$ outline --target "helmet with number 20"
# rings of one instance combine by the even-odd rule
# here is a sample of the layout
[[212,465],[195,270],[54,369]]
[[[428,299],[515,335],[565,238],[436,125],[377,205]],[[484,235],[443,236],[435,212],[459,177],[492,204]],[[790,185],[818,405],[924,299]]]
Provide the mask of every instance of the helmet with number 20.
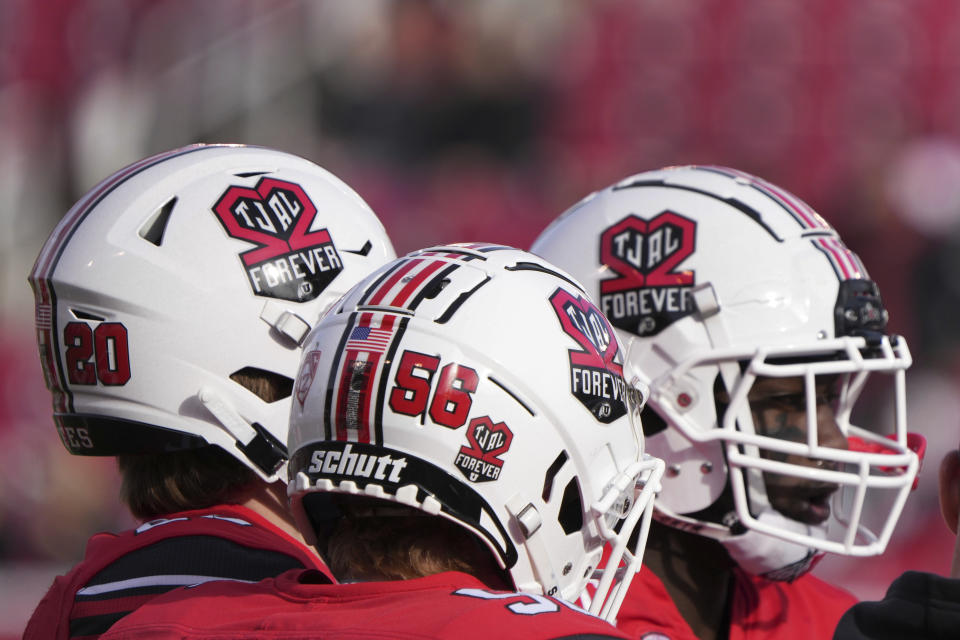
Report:
[[495,245],[465,244],[421,250],[391,263],[360,284],[326,315],[306,340],[292,407],[290,434],[290,496],[302,531],[309,531],[325,495],[331,492],[371,497],[406,505],[459,523],[485,544],[520,590],[576,600],[598,567],[605,544],[611,545],[612,557],[603,571],[591,611],[612,620],[640,560],[663,463],[644,454],[638,415],[644,395],[623,370],[621,349],[611,327],[579,287],[565,273],[527,252]]
[[[61,220],[43,247],[30,276],[36,299],[37,336],[47,384],[53,395],[54,417],[62,441],[72,454],[91,455],[163,452],[212,444],[222,447],[268,481],[283,479],[289,400],[301,341],[325,309],[364,276],[396,257],[381,222],[354,191],[327,171],[301,157],[265,148],[231,145],[194,145],[155,155],[120,170],[91,189]],[[257,380],[273,387],[272,396],[257,390]]]
[[[649,451],[668,464],[656,517],[671,525],[720,540],[744,569],[776,579],[792,579],[809,568],[813,558],[823,551],[869,556],[883,552],[919,466],[917,456],[907,448],[904,400],[904,371],[912,362],[904,339],[885,334],[886,316],[877,291],[860,262],[825,221],[800,199],[754,176],[721,167],[684,166],[637,174],[586,198],[555,220],[532,245],[532,251],[572,272],[596,298],[627,347],[629,360],[652,391],[644,421]],[[755,426],[748,395],[758,379],[796,380],[807,425],[803,439],[776,437]],[[815,488],[792,490],[804,500],[803,490],[834,496],[831,521],[824,523],[799,522],[773,509],[764,480],[773,476]],[[883,374],[896,405],[894,430],[888,438],[850,424],[851,412],[870,374]],[[836,384],[835,423],[849,446],[818,440],[817,395],[827,379]]]

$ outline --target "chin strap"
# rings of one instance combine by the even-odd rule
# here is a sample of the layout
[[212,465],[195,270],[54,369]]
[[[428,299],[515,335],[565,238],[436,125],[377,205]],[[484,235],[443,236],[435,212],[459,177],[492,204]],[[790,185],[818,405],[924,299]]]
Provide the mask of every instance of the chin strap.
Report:
[[[747,530],[734,534],[730,530],[743,530],[732,511],[730,517],[731,522],[729,527],[713,523],[706,523],[679,515],[666,513],[660,508],[655,518],[664,525],[715,540],[723,545],[731,557],[743,571],[771,580],[792,582],[811,570],[824,555],[821,551],[753,530]],[[808,526],[785,517],[769,507],[758,517],[760,521],[801,533],[818,537],[826,536],[824,528]]]
[[231,435],[236,441],[237,448],[261,471],[264,478],[268,479],[279,471],[287,459],[287,448],[259,423],[249,423],[213,389],[204,386],[197,395],[204,406]]
[[[748,530],[741,534],[730,536],[719,540],[731,556],[744,571],[770,580],[791,582],[810,571],[825,554],[808,546],[792,542],[753,530]],[[826,538],[826,530],[824,526],[806,525],[786,517],[771,508],[767,508],[756,518],[761,522],[797,533],[820,538]]]
[[[535,577],[545,595],[563,597],[560,591],[560,582],[554,570],[553,563],[543,535],[539,535],[543,521],[541,516],[533,504],[526,504],[515,496],[504,505],[518,527],[524,539],[524,545],[529,556]],[[518,590],[531,589],[536,590],[536,585],[520,585],[515,585]]]

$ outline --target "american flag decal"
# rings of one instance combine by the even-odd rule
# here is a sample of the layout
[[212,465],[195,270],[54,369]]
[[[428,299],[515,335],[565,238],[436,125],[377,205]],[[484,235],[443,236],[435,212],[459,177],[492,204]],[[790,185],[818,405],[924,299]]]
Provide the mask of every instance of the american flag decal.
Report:
[[38,302],[36,305],[36,317],[35,315],[36,327],[39,330],[49,330],[52,326],[52,317],[53,313],[51,304]]
[[337,390],[333,398],[332,411],[329,418],[334,423],[336,439],[367,443],[377,438],[379,414],[377,407],[378,390],[389,382],[384,376],[384,364],[388,362],[391,345],[399,335],[400,326],[397,316],[390,314],[376,314],[369,312],[362,312],[355,317],[355,324],[346,331],[346,339],[335,364]]
[[354,327],[344,348],[353,350],[364,351],[371,353],[384,353],[389,345],[393,332],[389,330],[379,329],[366,326],[358,326]]

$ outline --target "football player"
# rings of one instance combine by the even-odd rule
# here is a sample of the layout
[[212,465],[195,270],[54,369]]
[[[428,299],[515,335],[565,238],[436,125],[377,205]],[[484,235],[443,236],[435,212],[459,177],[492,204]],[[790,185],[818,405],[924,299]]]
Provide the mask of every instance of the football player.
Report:
[[[651,395],[643,421],[649,451],[665,460],[667,467],[647,550],[647,570],[635,582],[620,615],[620,628],[635,638],[654,631],[673,639],[828,637],[853,596],[806,573],[825,552],[867,557],[883,552],[915,477],[919,458],[909,449],[904,416],[904,372],[912,362],[905,340],[886,333],[887,314],[875,283],[830,225],[799,198],[754,176],[722,167],[684,166],[634,175],[586,198],[558,218],[536,239],[531,251],[568,270],[583,283],[617,331]],[[897,402],[890,438],[854,425],[853,407],[866,388],[868,393],[889,393]],[[889,386],[874,389],[877,378]]]
[[256,581],[295,568],[327,569],[295,529],[285,496],[286,438],[291,393],[302,341],[322,313],[357,281],[396,256],[382,224],[362,199],[338,178],[304,158],[265,148],[229,145],[194,145],[155,155],[119,170],[80,199],[55,228],[40,253],[29,279],[36,297],[37,336],[47,385],[52,394],[54,421],[63,444],[74,455],[116,456],[122,477],[121,496],[141,525],[120,535],[98,534],[89,541],[85,559],[54,583],[33,614],[23,637],[30,639],[95,638],[117,620],[156,595],[180,585],[225,578]]
[[[413,253],[386,266],[349,292],[307,337],[291,408],[289,490],[300,531],[318,546],[341,584],[332,584],[316,571],[294,571],[253,585],[222,581],[167,593],[120,621],[103,639],[246,637],[296,638],[363,637],[476,639],[623,637],[610,625],[639,563],[664,462],[646,455],[638,420],[644,394],[626,364],[614,331],[579,286],[560,270],[526,252],[501,246],[475,244],[438,247]],[[589,615],[571,604],[594,576],[599,582]],[[596,572],[605,548],[610,555],[603,571]]]

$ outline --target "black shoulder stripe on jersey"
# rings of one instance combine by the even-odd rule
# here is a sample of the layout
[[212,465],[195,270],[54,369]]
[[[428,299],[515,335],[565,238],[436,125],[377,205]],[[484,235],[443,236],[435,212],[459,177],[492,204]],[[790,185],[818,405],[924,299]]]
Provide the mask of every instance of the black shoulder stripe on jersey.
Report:
[[69,625],[69,638],[83,638],[83,640],[90,640],[99,636],[108,631],[111,626],[131,612],[129,611],[125,611],[115,613],[96,615],[79,618],[71,619]]
[[141,596],[153,596],[165,593],[173,588],[184,586],[180,584],[153,584],[135,587],[113,589],[101,593],[81,594],[75,594],[75,601],[80,602],[93,602],[106,601],[121,598],[127,598]]
[[[251,581],[257,581],[278,575],[290,569],[304,568],[303,564],[294,557],[282,552],[251,548],[221,537],[200,535],[176,537],[160,541],[125,555],[96,574],[85,586],[94,587],[135,579],[161,575],[181,575],[204,576]],[[134,595],[128,591],[121,590],[106,592],[107,597],[123,595]],[[78,599],[101,597],[106,593],[97,593],[94,597],[77,595]],[[141,583],[138,588],[149,586]]]

